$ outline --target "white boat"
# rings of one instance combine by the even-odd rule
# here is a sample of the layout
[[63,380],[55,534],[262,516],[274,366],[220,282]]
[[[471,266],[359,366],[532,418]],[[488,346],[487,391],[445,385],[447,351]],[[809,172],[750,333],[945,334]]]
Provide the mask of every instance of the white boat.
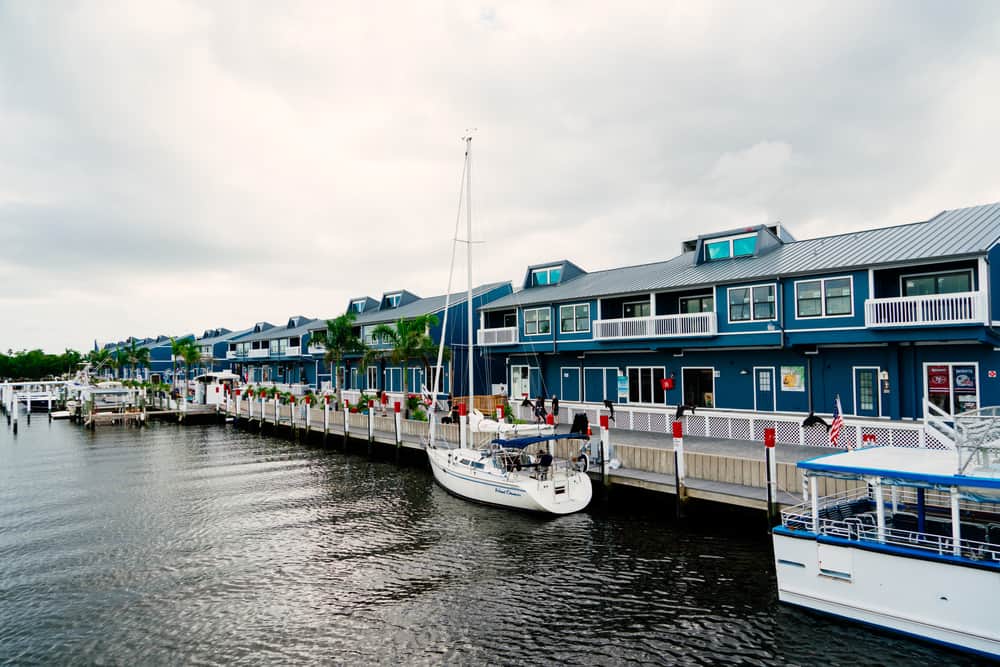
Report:
[[[461,428],[466,430],[463,440],[468,443],[476,443],[475,433],[494,433],[498,437],[488,446],[478,450],[473,444],[455,449],[435,439],[436,414],[430,414],[430,436],[426,449],[435,480],[450,493],[469,500],[508,508],[554,514],[567,514],[585,509],[592,498],[591,480],[585,469],[587,457],[582,457],[583,464],[580,468],[566,460],[555,459],[544,448],[554,445],[557,440],[569,438],[586,439],[586,434],[555,435],[552,425],[514,424],[486,418],[474,409]],[[474,392],[474,368],[471,259],[472,234],[471,209],[471,137],[466,137],[465,172],[465,191],[467,199],[467,256],[469,271],[468,280],[467,309],[469,392]],[[442,334],[431,397],[437,397],[445,335]],[[534,457],[525,453],[525,448],[532,445],[541,446]],[[446,296],[445,315],[442,332],[447,331],[447,316],[449,303]],[[470,395],[466,405],[475,406],[474,397]],[[451,295],[450,279],[446,294]],[[509,440],[510,436],[527,436]]]
[[[810,501],[782,512],[782,524],[772,529],[779,600],[785,602],[997,659],[1000,653],[1000,408],[988,408],[956,417],[959,449],[946,451],[886,447],[861,449],[823,456],[798,463],[808,482]],[[855,481],[858,486],[848,491],[822,497],[818,491],[826,478]]]
[[194,396],[193,403],[201,405],[224,405],[228,394],[232,393],[236,389],[242,386],[242,376],[228,371],[210,372],[193,378],[194,390]]

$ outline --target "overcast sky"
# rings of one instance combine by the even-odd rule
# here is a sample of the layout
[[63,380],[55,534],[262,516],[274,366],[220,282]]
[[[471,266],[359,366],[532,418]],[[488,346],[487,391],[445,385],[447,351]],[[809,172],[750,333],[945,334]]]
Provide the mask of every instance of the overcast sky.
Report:
[[90,349],[94,340],[246,327],[259,320],[284,323],[288,316],[331,317],[343,312],[348,298],[404,288],[426,297],[445,291],[466,128],[475,127],[472,203],[477,238],[474,281],[521,280],[526,265],[565,257],[590,270],[661,260],[677,254],[680,242],[699,233],[780,220],[799,238],[922,220],[946,209],[1000,200],[1000,2],[606,2],[524,3],[430,2],[24,2],[0,3],[0,348]]

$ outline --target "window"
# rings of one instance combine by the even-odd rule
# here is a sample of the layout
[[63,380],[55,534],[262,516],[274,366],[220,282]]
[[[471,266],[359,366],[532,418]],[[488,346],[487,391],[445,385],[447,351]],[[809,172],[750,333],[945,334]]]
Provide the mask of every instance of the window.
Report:
[[369,325],[362,327],[362,337],[365,344],[371,346],[381,344],[382,342],[381,338],[374,337],[372,332],[373,332],[377,325]]
[[503,318],[503,327],[508,328],[517,327],[517,320],[516,313],[504,313]]
[[560,280],[561,276],[561,266],[549,267],[532,270],[531,281],[531,286],[536,286],[557,284]]
[[914,296],[966,292],[972,291],[972,270],[915,276],[901,276],[903,296]]
[[590,329],[590,308],[589,304],[576,304],[560,306],[560,333],[575,333],[588,332]]
[[400,304],[401,294],[395,294],[387,295],[385,300],[388,308],[395,308]]
[[682,368],[682,376],[684,403],[698,407],[710,408],[714,407],[714,368]]
[[258,341],[260,340],[256,341],[252,341],[252,349],[256,350],[263,349],[264,349],[264,341]]
[[378,384],[378,378],[379,372],[377,367],[367,367],[367,389],[373,389],[377,388]]
[[665,396],[661,382],[665,377],[665,369],[661,367],[631,367],[626,370],[629,383],[629,403],[638,403],[665,404]]
[[751,256],[755,253],[757,236],[753,234],[710,241],[705,243],[705,261],[711,261],[725,259],[732,257],[740,257]]
[[852,279],[848,277],[833,278],[796,282],[797,317],[801,318],[851,315],[853,311],[852,296]]
[[749,287],[729,288],[728,292],[729,310],[729,318],[731,322],[757,320],[771,320],[776,318],[775,291],[775,285],[762,285]]
[[288,344],[289,347],[300,347],[300,336],[289,337]]
[[272,339],[269,344],[269,354],[285,354],[288,346],[288,339],[283,338],[281,339]]
[[351,303],[351,308],[354,312],[359,313],[363,312],[365,304],[365,300],[356,300]]
[[714,309],[714,297],[711,295],[702,295],[704,296],[682,297],[679,301],[680,313],[684,314],[688,314],[706,312],[712,312]]
[[551,331],[550,318],[551,320],[551,312],[549,308],[541,308],[537,309],[524,310],[524,319],[525,335],[538,335],[549,334]]
[[627,302],[623,304],[623,316],[626,318],[647,317],[651,315],[651,310],[649,301],[637,301],[635,302]]

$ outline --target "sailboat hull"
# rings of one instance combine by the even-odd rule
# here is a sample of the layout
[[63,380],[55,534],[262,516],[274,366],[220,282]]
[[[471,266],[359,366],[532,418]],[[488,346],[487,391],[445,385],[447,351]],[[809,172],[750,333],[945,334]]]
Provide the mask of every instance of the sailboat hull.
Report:
[[463,458],[478,457],[478,452],[471,450],[450,450],[438,448],[427,448],[428,456],[435,479],[441,486],[454,495],[480,503],[520,510],[553,514],[568,514],[586,509],[592,497],[591,480],[586,473],[576,472],[554,475],[554,479],[539,480],[522,473],[509,474],[493,469],[473,469],[458,462]]

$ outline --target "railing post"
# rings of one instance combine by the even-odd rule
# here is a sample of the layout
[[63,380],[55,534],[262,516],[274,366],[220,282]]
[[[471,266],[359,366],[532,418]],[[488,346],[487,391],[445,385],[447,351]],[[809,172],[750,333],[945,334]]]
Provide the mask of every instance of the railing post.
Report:
[[609,464],[611,453],[610,431],[609,424],[609,415],[600,415],[600,436],[602,483],[607,487],[610,486],[609,469]]
[[886,535],[886,521],[882,482],[881,477],[876,477],[872,485],[874,495],[876,504],[876,509],[877,531],[878,541],[884,543]]

